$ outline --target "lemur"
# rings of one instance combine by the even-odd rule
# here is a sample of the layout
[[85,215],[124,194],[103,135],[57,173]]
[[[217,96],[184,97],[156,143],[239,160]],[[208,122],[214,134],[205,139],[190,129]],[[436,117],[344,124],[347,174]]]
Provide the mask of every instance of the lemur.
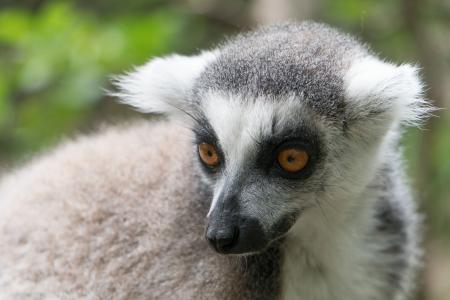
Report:
[[37,158],[3,179],[0,189],[0,299],[216,299],[397,300],[412,296],[421,259],[420,220],[403,173],[399,141],[403,126],[419,124],[431,110],[422,94],[423,87],[416,66],[391,64],[376,57],[369,48],[348,35],[318,22],[272,24],[232,38],[213,49],[191,56],[173,55],[156,59],[115,80],[120,99],[143,112],[165,114],[167,118],[112,127],[86,137],[76,138]]

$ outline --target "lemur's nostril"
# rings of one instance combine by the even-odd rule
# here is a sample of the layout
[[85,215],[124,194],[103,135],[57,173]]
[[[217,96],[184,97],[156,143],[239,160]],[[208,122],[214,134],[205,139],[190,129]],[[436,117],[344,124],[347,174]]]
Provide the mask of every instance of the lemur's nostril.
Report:
[[239,230],[237,226],[233,227],[235,228],[232,228],[223,233],[219,232],[216,239],[216,246],[219,251],[225,253],[230,250],[237,244],[239,236]]
[[239,238],[239,228],[236,226],[231,226],[224,229],[215,230],[210,228],[207,230],[206,237],[210,243],[214,248],[218,252],[223,253],[227,253],[234,248],[233,247],[237,245]]

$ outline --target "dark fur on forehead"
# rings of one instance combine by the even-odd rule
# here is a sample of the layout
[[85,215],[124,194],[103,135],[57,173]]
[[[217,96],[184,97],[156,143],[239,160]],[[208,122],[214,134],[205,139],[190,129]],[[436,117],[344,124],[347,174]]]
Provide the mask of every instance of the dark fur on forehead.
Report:
[[343,90],[343,76],[350,63],[355,57],[367,54],[367,49],[350,36],[324,25],[311,22],[298,23],[286,23],[264,27],[256,31],[240,35],[224,44],[217,59],[206,68],[197,82],[196,91],[200,95],[202,91],[215,90],[229,92],[246,97],[254,97],[264,95],[279,96],[293,94],[297,95],[306,102],[321,115],[336,117],[342,114],[344,109]]

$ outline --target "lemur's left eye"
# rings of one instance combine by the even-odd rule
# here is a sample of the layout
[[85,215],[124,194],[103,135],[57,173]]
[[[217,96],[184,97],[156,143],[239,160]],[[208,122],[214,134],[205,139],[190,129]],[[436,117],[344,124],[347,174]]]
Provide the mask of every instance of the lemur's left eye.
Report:
[[279,164],[283,170],[290,173],[294,173],[298,172],[303,169],[307,165],[309,158],[308,153],[304,150],[296,148],[285,148],[278,153],[277,158]]
[[202,143],[198,145],[198,147],[199,155],[201,159],[206,165],[210,167],[214,167],[218,165],[220,161],[219,156],[216,149],[213,145],[206,143]]

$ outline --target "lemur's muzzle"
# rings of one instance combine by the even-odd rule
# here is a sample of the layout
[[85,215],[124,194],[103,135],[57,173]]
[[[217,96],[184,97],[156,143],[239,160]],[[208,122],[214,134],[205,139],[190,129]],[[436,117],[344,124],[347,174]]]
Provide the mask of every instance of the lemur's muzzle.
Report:
[[219,201],[209,217],[206,232],[206,238],[214,249],[218,252],[224,254],[242,254],[250,252],[256,252],[265,248],[267,242],[263,228],[258,220],[244,215],[240,210],[238,197],[234,195],[230,197],[221,197]]

